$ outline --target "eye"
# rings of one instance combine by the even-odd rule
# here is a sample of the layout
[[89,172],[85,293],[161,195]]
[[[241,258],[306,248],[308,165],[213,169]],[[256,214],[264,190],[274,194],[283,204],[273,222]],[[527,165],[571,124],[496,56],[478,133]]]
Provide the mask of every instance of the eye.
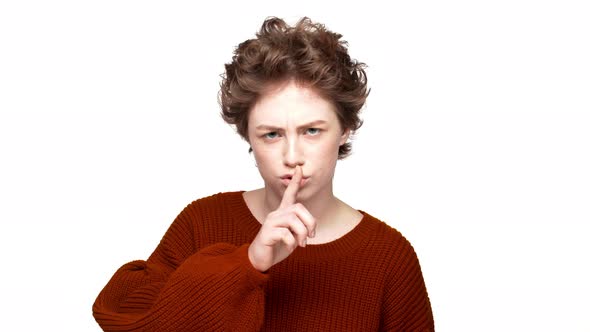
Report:
[[321,131],[321,129],[317,128],[308,128],[308,132],[310,130],[314,130],[315,132],[316,133],[311,135],[313,136],[317,136]]
[[264,138],[268,138],[271,139],[275,137],[270,137],[267,135],[276,134],[278,133],[276,132],[270,132],[263,135]]

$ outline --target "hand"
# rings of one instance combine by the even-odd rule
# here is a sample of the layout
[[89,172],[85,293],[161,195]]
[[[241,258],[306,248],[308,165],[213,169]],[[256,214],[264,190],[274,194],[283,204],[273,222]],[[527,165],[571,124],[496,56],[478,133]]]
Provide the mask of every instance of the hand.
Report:
[[316,220],[304,206],[300,203],[296,203],[296,196],[300,187],[300,183],[302,178],[301,166],[296,166],[295,173],[284,193],[280,204],[277,210],[270,212],[266,217],[259,232],[251,244],[248,250],[248,255],[251,263],[259,272],[264,272],[274,265],[280,262],[286,258],[299,246],[306,247],[307,237],[315,237]]

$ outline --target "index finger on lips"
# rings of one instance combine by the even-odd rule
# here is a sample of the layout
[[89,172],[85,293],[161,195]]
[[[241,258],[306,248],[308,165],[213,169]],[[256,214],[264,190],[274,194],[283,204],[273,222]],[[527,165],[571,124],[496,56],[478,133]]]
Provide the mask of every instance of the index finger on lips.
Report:
[[292,205],[296,203],[296,196],[299,189],[302,175],[301,173],[300,166],[296,166],[295,173],[292,178],[283,195],[281,203],[279,208],[284,208],[288,206]]

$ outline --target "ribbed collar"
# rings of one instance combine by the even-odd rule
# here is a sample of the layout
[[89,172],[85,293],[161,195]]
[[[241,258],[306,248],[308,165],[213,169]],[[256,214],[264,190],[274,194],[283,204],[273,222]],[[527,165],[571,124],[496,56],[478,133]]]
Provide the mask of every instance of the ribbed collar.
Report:
[[[351,231],[339,238],[328,243],[320,244],[310,244],[305,247],[298,247],[291,255],[292,259],[311,261],[319,261],[335,259],[339,257],[351,255],[354,251],[364,247],[375,233],[374,231],[379,221],[363,210],[357,210],[364,215],[364,216],[359,224]],[[225,203],[232,217],[245,233],[249,239],[254,239],[260,230],[261,225],[251,212],[243,196],[244,191],[223,192]]]

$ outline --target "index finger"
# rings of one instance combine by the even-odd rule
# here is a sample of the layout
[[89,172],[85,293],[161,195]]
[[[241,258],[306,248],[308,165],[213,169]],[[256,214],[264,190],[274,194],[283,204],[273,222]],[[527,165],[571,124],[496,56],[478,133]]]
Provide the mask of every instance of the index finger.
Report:
[[296,204],[296,196],[299,189],[302,176],[300,166],[296,166],[295,173],[292,178],[283,195],[281,203],[279,207],[282,208],[292,205]]

